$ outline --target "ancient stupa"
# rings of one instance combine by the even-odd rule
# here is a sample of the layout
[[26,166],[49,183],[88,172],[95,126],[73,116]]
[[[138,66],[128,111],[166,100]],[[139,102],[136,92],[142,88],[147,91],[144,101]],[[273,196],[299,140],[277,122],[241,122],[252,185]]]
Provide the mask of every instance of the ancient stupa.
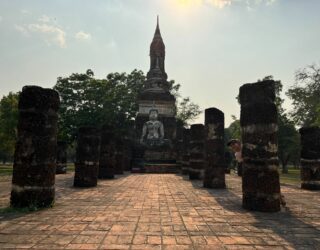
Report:
[[150,46],[150,68],[143,89],[138,98],[139,110],[136,118],[135,125],[137,142],[136,151],[139,151],[140,157],[146,163],[173,163],[175,160],[175,155],[173,146],[176,135],[176,108],[175,104],[176,100],[174,96],[170,92],[170,84],[167,80],[167,75],[165,71],[165,46],[160,32],[159,23],[159,18],[157,18],[157,24],[153,39]]

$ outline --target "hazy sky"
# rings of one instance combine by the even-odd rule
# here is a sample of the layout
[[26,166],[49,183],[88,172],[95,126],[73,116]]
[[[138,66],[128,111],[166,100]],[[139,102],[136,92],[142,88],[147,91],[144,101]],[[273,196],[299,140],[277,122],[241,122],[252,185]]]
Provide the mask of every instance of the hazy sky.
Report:
[[[92,68],[97,77],[104,77],[111,72],[130,72],[136,68],[146,72],[149,67],[149,47],[156,26],[156,14],[160,15],[160,28],[166,47],[166,70],[169,77],[182,85],[181,92],[183,96],[188,96],[203,108],[216,107],[225,112],[226,124],[230,123],[232,114],[239,116],[239,106],[235,98],[242,84],[255,81],[267,75],[272,75],[283,82],[285,90],[294,83],[294,71],[307,65],[320,62],[320,51],[319,47],[320,35],[320,0],[85,0],[57,0],[53,1],[33,0],[0,0],[0,97],[11,91],[19,91],[25,85],[39,85],[45,87],[53,87],[58,76],[67,76],[73,73],[80,73]],[[203,115],[196,121],[203,122]]]

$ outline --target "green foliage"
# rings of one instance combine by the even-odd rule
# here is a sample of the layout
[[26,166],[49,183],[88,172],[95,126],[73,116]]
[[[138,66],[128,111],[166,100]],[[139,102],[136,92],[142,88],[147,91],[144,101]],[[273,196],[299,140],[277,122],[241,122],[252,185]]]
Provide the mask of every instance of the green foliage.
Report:
[[201,115],[201,111],[199,105],[196,104],[191,101],[189,97],[185,97],[187,98],[183,98],[181,102],[179,102],[177,110],[177,119],[181,121],[185,126],[189,124],[192,121],[197,118],[200,113]]
[[231,123],[227,129],[228,131],[228,135],[229,137],[227,141],[229,141],[229,139],[239,139],[240,141],[241,137],[241,132],[240,121],[236,116],[232,115],[233,122]]
[[320,125],[320,65],[313,64],[297,71],[295,75],[295,84],[288,90],[286,94],[293,100],[293,105],[294,107],[290,114],[296,124],[302,126]]
[[[128,131],[130,125],[130,121],[136,117],[139,108],[137,103],[138,97],[144,86],[145,76],[142,71],[134,70],[130,74],[122,73],[111,73],[107,75],[106,79],[95,79],[92,70],[87,70],[86,74],[73,74],[68,77],[59,77],[54,88],[59,92],[61,101],[59,124],[59,139],[66,140],[71,144],[75,139],[78,127],[90,125],[100,127],[104,124],[110,125],[116,128],[116,133],[122,134]],[[193,119],[200,113],[199,106],[191,102],[190,98],[184,98],[177,109],[179,118],[185,123]],[[172,79],[169,83],[169,90],[174,96],[179,97],[180,84],[176,84]]]
[[3,96],[0,102],[0,158],[4,163],[13,157],[15,145],[16,135],[16,130],[18,119],[18,102],[19,94],[10,92],[7,96]]
[[91,125],[99,127],[106,123],[119,128],[119,132],[127,126],[129,121],[135,117],[138,109],[138,105],[136,101],[139,92],[141,91],[145,77],[142,71],[135,70],[129,74],[123,73],[112,73],[107,75],[106,79],[97,79],[93,78],[94,74],[91,70],[87,70],[87,74],[73,74],[66,78],[59,77],[54,89],[58,91],[60,95],[61,101],[59,125],[59,137],[71,143],[75,138],[78,127],[83,126]]
[[[138,105],[137,101],[139,93],[141,92],[145,81],[145,76],[142,71],[134,70],[130,74],[124,73],[109,73],[105,79],[96,79],[92,70],[88,69],[85,74],[74,73],[67,77],[58,77],[57,82],[53,89],[59,92],[61,101],[58,124],[59,130],[59,140],[66,140],[70,146],[74,142],[78,128],[82,126],[95,126],[100,127],[106,123],[117,128],[116,133],[121,134],[128,131],[131,121],[136,117],[138,110]],[[18,119],[18,103],[19,93],[11,93],[3,97],[0,102],[0,159],[4,162],[13,157],[15,145]],[[200,113],[199,106],[191,102],[190,98],[184,98],[177,109],[179,118],[185,123],[193,119]],[[172,80],[169,82],[170,92],[178,98],[180,97],[179,90],[181,85]]]

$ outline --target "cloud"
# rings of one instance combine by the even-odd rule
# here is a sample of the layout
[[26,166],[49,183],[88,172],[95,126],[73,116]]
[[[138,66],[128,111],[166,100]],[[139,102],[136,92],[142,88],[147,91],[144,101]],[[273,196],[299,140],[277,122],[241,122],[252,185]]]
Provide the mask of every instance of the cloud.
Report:
[[46,15],[42,15],[38,20],[40,22],[47,23],[51,21],[52,19]]
[[15,25],[14,28],[22,34],[26,36],[31,36],[32,33],[39,33],[43,38],[48,45],[55,44],[62,48],[66,48],[66,35],[64,31],[60,28],[56,26],[46,24],[42,24],[36,23],[35,24],[23,25]]
[[31,11],[25,9],[21,9],[20,12],[24,15],[30,15],[31,13]]
[[28,29],[21,25],[16,25],[18,24],[14,25],[14,28],[22,34],[26,36],[30,35],[29,34]]
[[[254,7],[261,5],[270,6],[276,3],[277,2],[279,1],[277,0],[246,0],[245,3],[248,11],[252,11],[256,8]],[[238,0],[239,2],[243,2],[243,0]]]
[[43,35],[44,37],[49,46],[51,43],[52,42],[59,46],[59,47],[64,48],[66,47],[66,33],[60,28],[56,26],[44,23],[40,24],[39,23],[35,24],[30,24],[27,26],[29,31],[39,33]]
[[255,6],[261,5],[270,6],[274,4],[280,0],[177,0],[182,4],[186,4],[184,5],[191,4],[205,4],[210,5],[217,8],[221,9],[225,7],[237,4],[238,5],[246,6],[248,10],[253,10]]
[[[45,15],[41,15],[43,16],[39,17],[36,23],[26,24],[16,24],[14,27],[17,31],[24,35],[29,37],[33,34],[39,34],[42,39],[50,46],[50,45],[54,44],[60,47],[61,48],[66,48],[66,34],[64,30],[55,23],[53,19]],[[24,13],[27,11],[23,10],[20,12]]]
[[1,15],[0,18],[0,23],[1,23],[3,19]]
[[80,31],[75,34],[75,38],[78,40],[91,40],[91,35],[92,34],[88,33],[82,31]]
[[231,5],[232,1],[230,0],[207,0],[203,1],[214,6],[221,9],[222,8],[226,7],[227,6]]
[[266,5],[270,5],[274,4],[277,0],[267,0]]

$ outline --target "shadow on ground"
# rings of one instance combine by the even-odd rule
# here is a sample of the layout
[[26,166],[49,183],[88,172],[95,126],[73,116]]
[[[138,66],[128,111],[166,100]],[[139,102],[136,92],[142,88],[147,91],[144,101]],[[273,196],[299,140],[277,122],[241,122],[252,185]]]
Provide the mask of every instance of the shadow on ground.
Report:
[[[286,208],[282,208],[280,212],[274,213],[267,213],[245,210],[242,206],[242,196],[241,185],[235,185],[235,182],[241,182],[241,178],[237,176],[233,176],[227,180],[227,189],[212,189],[204,188],[202,180],[189,180],[188,176],[181,176],[185,180],[191,182],[194,188],[201,191],[214,198],[217,203],[224,209],[227,214],[234,215],[238,215],[240,224],[236,220],[234,225],[241,224],[244,228],[242,234],[246,236],[246,228],[257,232],[257,237],[259,237],[259,232],[268,232],[278,235],[278,241],[282,239],[288,243],[296,249],[320,249],[320,229],[313,225],[313,219],[320,220],[320,211],[319,211],[312,215],[308,213],[310,206],[306,206],[303,210],[303,205],[309,202],[315,202],[314,207],[316,207],[320,210],[319,201],[320,193],[315,191],[308,191],[302,190],[293,185],[282,185],[281,188],[286,198],[287,205]],[[315,201],[313,197],[319,197]]]

